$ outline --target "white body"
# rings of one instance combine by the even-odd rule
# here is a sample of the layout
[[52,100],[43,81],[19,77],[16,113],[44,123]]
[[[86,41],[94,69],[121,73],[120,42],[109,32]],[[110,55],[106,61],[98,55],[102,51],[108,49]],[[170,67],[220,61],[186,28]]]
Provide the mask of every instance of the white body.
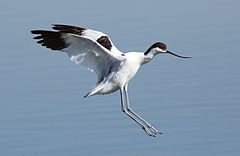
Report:
[[98,77],[98,81],[95,87],[86,95],[84,97],[92,96],[98,94],[108,94],[120,90],[122,111],[131,118],[143,128],[148,135],[152,136],[156,136],[159,132],[147,122],[132,110],[129,105],[128,94],[127,89],[129,81],[133,78],[139,69],[141,65],[146,63],[153,59],[153,57],[160,53],[169,53],[178,57],[187,58],[187,57],[180,56],[168,51],[166,46],[164,43],[158,42],[152,45],[145,53],[141,52],[133,52],[123,53],[116,48],[110,39],[107,35],[101,32],[89,29],[78,27],[66,25],[61,25],[53,25],[53,29],[57,31],[37,30],[33,30],[32,33],[38,35],[33,39],[38,39],[38,43],[51,49],[61,51],[67,53],[71,60],[72,61],[79,65],[81,65],[96,73]]
[[143,55],[143,53],[130,52],[125,54],[126,57],[125,60],[119,63],[114,64],[112,68],[111,74],[108,75],[105,80],[98,84],[97,85],[89,94],[89,96],[91,96],[97,94],[108,94],[116,91],[127,84],[135,75],[139,69],[142,63]]

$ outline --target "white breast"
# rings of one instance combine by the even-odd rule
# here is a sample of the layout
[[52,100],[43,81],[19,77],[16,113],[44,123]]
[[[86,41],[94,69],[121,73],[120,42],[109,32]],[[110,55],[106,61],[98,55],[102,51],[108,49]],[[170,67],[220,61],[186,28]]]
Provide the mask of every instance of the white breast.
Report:
[[115,77],[118,82],[120,87],[125,85],[126,84],[134,77],[138,70],[141,65],[141,61],[142,57],[141,53],[129,52],[130,53],[126,53],[126,59],[123,63],[120,68],[116,73],[116,75]]
[[134,77],[138,70],[141,65],[142,59],[143,59],[143,55],[140,53],[131,52],[125,54],[126,59],[125,60],[114,65],[113,66],[108,76],[91,91],[90,95],[99,94],[108,94],[116,91],[124,86]]

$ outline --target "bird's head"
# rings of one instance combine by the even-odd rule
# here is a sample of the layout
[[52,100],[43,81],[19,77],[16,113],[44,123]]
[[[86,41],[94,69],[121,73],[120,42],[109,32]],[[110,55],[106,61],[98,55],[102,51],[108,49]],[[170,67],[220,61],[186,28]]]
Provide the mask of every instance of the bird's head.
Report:
[[157,42],[155,43],[151,46],[150,46],[146,52],[145,51],[144,55],[152,54],[154,55],[163,53],[167,53],[173,55],[177,57],[184,58],[190,58],[192,57],[182,56],[178,55],[168,50],[166,44],[165,44],[161,42]]

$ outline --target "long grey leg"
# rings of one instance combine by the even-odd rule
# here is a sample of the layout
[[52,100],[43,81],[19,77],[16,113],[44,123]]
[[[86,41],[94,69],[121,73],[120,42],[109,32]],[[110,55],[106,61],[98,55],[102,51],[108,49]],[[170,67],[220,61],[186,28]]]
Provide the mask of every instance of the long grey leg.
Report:
[[[130,108],[128,96],[128,89],[127,91],[128,84],[126,84],[123,89],[124,89],[125,104],[126,106],[127,111],[132,115],[136,117],[134,118],[137,119],[137,120],[142,122],[145,126],[146,127],[148,128],[143,130],[145,130],[147,134],[152,133],[156,134],[154,135],[161,134],[161,133],[156,130],[158,129],[156,129],[152,126],[135,112]],[[148,131],[150,130],[151,132]]]
[[123,88],[120,89],[121,101],[121,107],[123,112],[137,123],[144,129],[146,128],[144,124],[143,124],[139,121],[136,119],[135,118],[131,113],[130,115],[130,112],[126,109],[125,105],[125,101],[126,101],[124,97],[124,92]]

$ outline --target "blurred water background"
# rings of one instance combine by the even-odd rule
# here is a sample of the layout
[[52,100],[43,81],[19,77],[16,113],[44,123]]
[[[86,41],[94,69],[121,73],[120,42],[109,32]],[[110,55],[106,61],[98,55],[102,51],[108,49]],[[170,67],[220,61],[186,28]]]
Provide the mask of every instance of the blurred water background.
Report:
[[[75,0],[63,1],[1,0],[0,5],[0,40],[1,44],[0,65],[0,156],[64,156],[68,155],[103,156],[156,156],[160,155],[169,156],[203,155],[208,156],[216,155],[221,156],[238,156],[240,152],[240,45],[240,20],[239,1],[209,0],[155,1],[151,0],[135,1],[112,1],[108,0],[98,1],[87,0],[89,1]],[[29,31],[33,29],[49,29],[52,23],[60,23],[76,25],[92,28],[107,33],[114,42],[117,47],[123,51],[145,51],[153,42],[162,41],[167,43],[170,50],[178,54],[192,56],[192,59],[181,59],[168,55],[160,55],[148,64],[144,65],[137,75],[129,84],[130,100],[132,108],[163,133],[155,138],[149,137],[132,121],[121,112],[119,92],[105,96],[99,96],[83,99],[83,95],[96,83],[96,75],[73,64],[64,54],[55,53],[36,44]]]

